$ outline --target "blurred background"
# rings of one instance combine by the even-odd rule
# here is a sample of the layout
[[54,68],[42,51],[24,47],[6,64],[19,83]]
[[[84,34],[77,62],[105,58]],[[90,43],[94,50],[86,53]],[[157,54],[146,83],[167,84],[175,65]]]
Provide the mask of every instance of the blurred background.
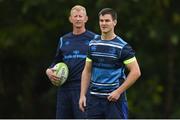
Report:
[[85,6],[88,12],[89,20],[86,26],[90,30],[100,34],[98,22],[98,12],[105,7],[110,7],[114,9],[118,12],[118,23],[116,27],[116,34],[120,36],[130,44],[136,51],[136,56],[138,59],[142,73],[141,78],[127,91],[127,95],[129,103],[129,118],[180,118],[180,79],[180,53],[180,15],[179,0],[0,0],[0,118],[55,118],[56,102],[56,87],[52,85],[45,74],[45,70],[51,63],[54,57],[58,41],[60,36],[72,31],[71,25],[68,21],[68,18],[71,7],[77,4]]

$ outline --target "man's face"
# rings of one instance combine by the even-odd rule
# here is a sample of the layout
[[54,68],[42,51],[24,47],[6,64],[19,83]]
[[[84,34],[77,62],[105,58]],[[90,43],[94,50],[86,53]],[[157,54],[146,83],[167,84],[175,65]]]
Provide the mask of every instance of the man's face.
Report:
[[76,11],[78,10],[73,10],[71,13],[70,17],[69,18],[70,22],[72,23],[74,27],[79,28],[83,27],[84,25],[85,27],[85,23],[87,22],[87,17],[84,11],[82,10]]
[[100,15],[99,18],[99,22],[100,28],[102,33],[107,33],[112,31],[112,29],[113,31],[116,24],[116,20],[113,20],[111,15],[110,14],[106,14],[104,15]]

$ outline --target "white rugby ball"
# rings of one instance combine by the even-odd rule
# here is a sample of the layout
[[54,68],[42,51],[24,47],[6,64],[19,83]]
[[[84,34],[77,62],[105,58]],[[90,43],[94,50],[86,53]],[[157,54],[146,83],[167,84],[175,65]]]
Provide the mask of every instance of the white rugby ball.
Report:
[[55,71],[56,76],[60,78],[59,83],[58,87],[59,86],[62,86],[60,85],[65,84],[63,83],[67,80],[69,72],[68,67],[65,63],[61,62],[59,63],[58,63],[53,67],[54,73]]

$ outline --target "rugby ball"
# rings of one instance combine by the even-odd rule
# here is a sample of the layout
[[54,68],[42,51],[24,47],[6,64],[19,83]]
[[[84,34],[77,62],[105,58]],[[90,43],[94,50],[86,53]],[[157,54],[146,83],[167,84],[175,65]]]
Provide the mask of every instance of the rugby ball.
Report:
[[58,63],[53,67],[54,73],[55,71],[56,76],[60,78],[58,86],[61,86],[63,84],[65,84],[63,83],[67,80],[69,72],[68,67],[65,63],[61,62],[59,63]]

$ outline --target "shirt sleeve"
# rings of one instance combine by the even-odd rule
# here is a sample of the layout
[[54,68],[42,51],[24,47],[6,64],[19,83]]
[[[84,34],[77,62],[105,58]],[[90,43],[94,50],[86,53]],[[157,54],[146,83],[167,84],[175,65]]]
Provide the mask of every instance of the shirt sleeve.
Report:
[[124,64],[128,64],[136,60],[135,56],[135,52],[129,44],[126,44],[123,48],[121,54],[121,58]]
[[90,45],[89,44],[88,48],[86,60],[88,62],[92,62],[91,53],[90,49],[91,49]]
[[92,62],[92,60],[90,58],[86,57],[86,62]]
[[58,62],[62,62],[63,60],[63,54],[61,50],[62,44],[63,44],[63,40],[62,37],[61,37],[58,43],[57,50],[56,48],[56,53],[52,63],[50,66],[51,69],[55,64],[57,64]]

